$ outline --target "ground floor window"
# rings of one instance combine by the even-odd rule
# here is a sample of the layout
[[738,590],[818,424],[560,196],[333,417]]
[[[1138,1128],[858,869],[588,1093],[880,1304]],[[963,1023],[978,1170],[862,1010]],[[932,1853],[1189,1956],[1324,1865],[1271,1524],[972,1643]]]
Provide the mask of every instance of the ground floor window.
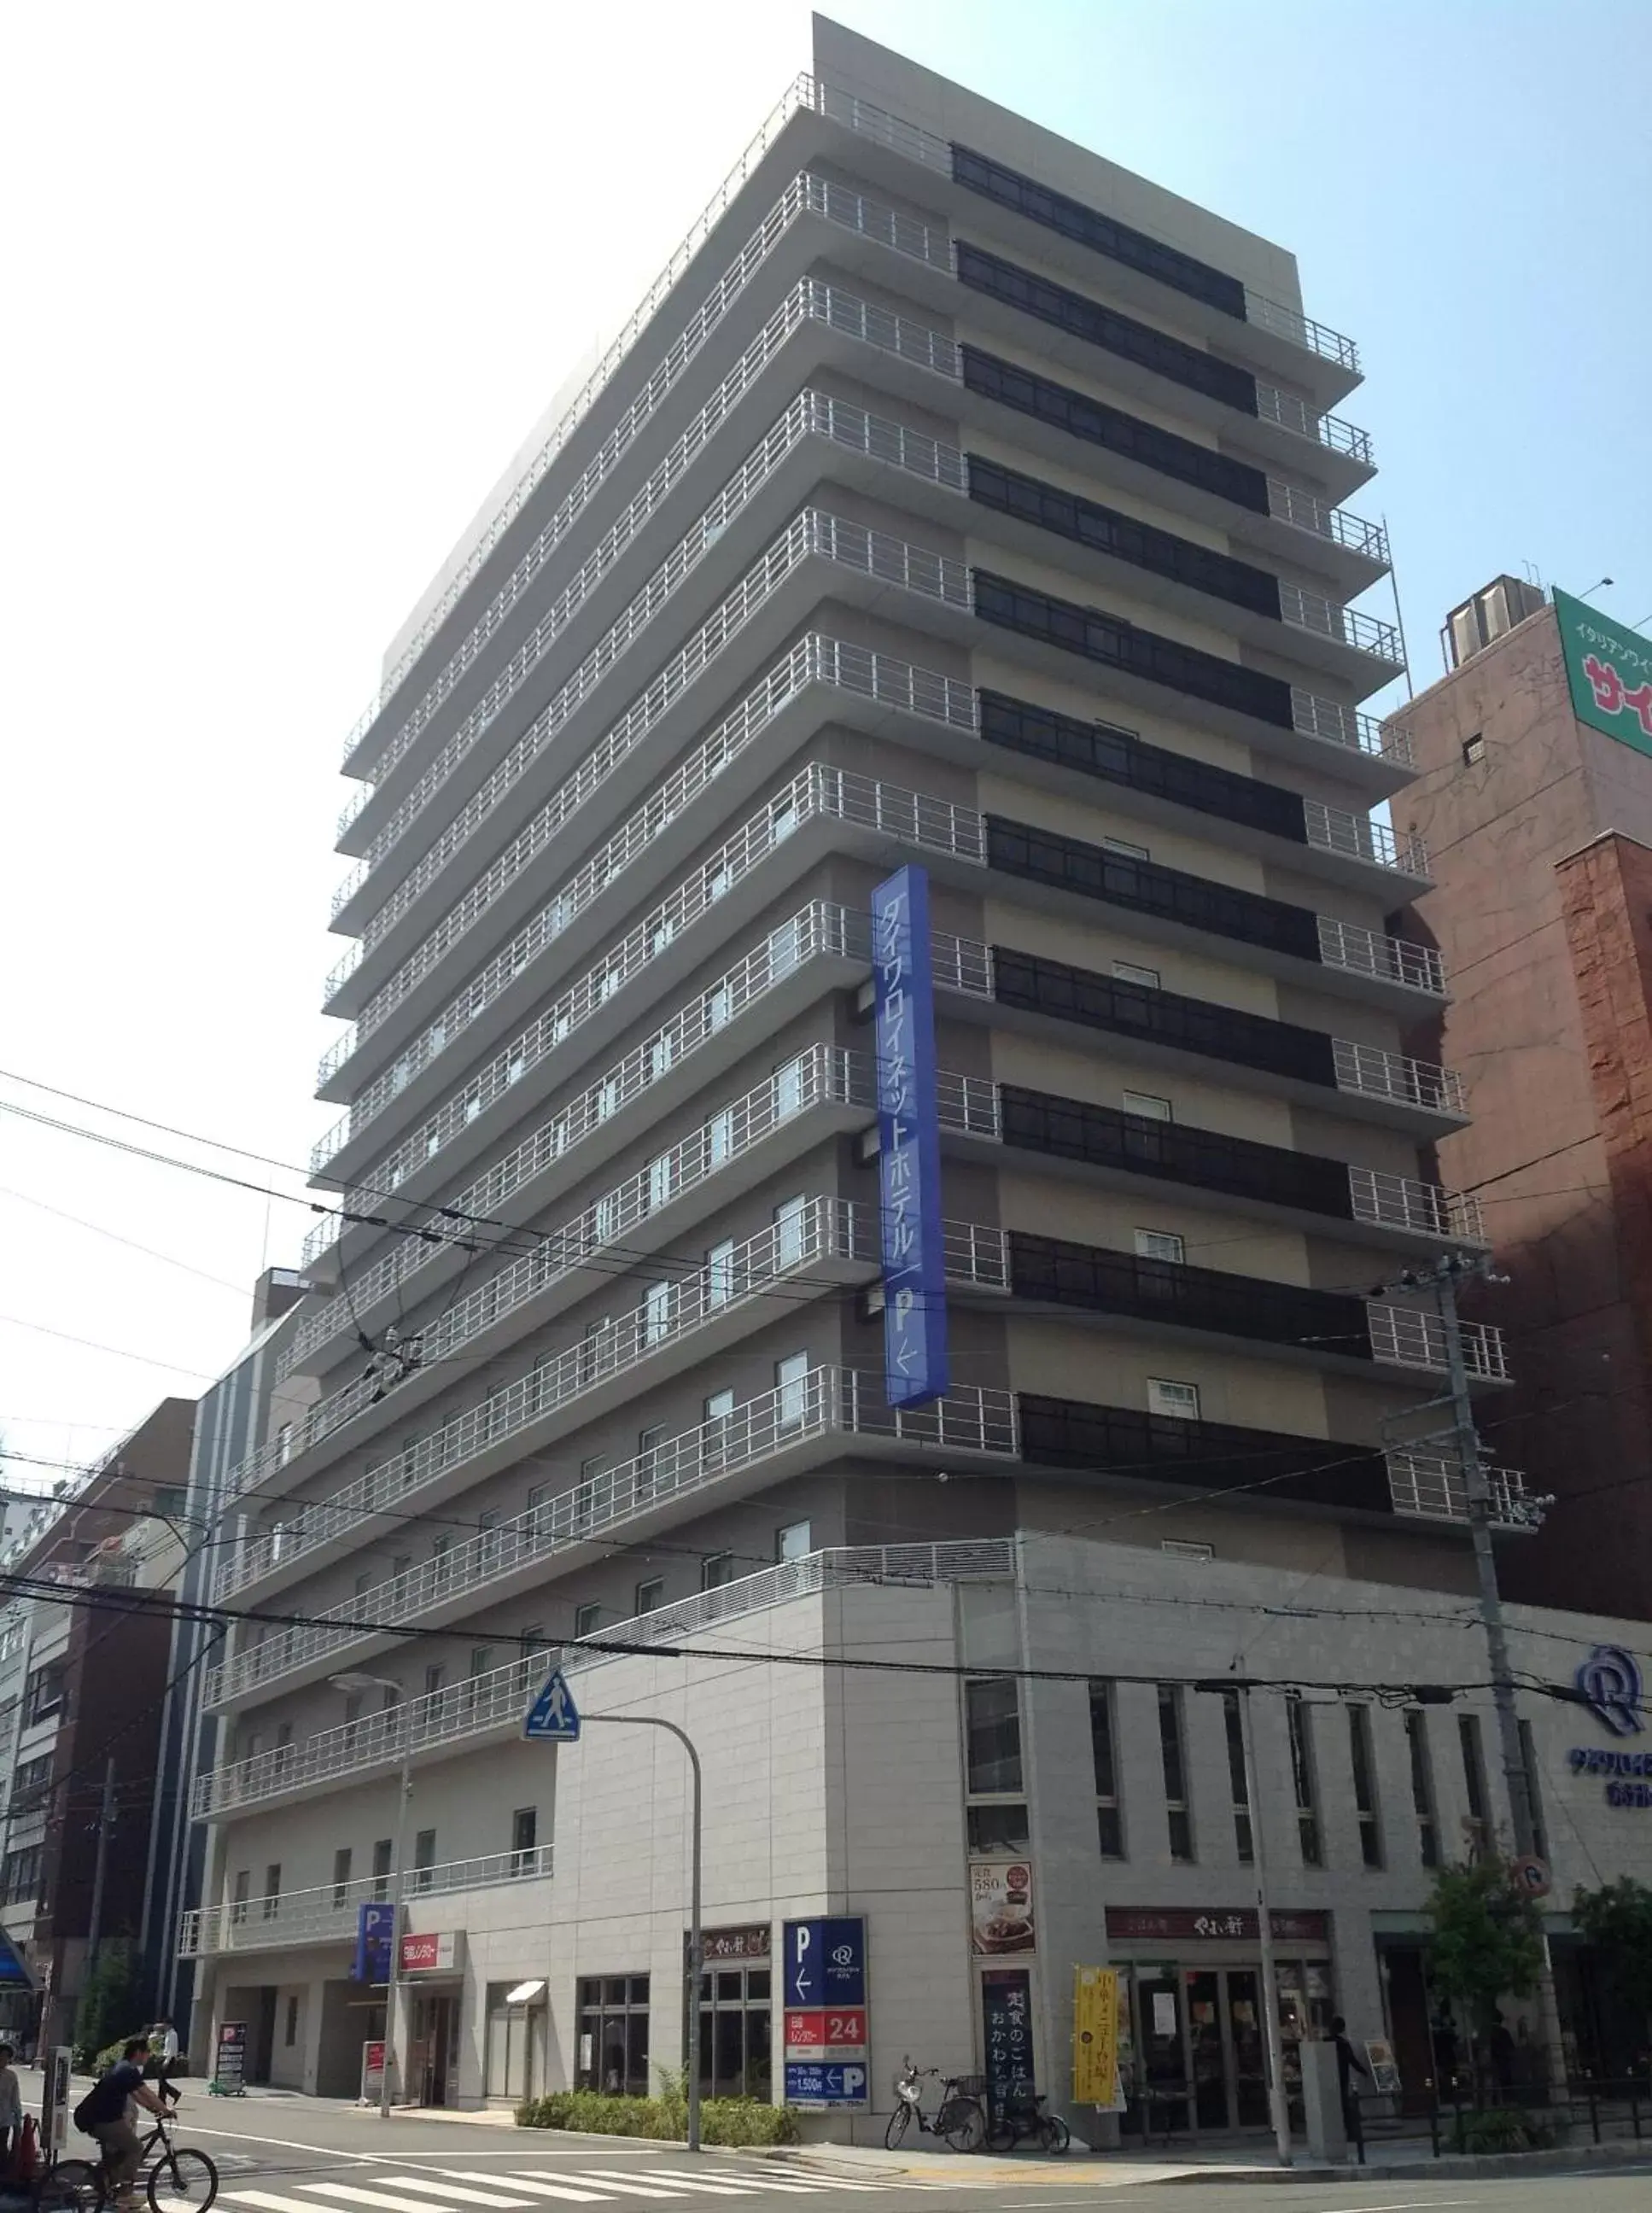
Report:
[[[1242,1965],[1138,1966],[1132,1971],[1132,2067],[1126,2131],[1146,2127],[1148,2133],[1220,2133],[1267,2127],[1269,2119],[1259,1962]],[[1301,2044],[1326,2035],[1333,2008],[1329,1964],[1317,1960],[1281,1959],[1276,1968],[1284,2081],[1293,2117],[1301,2120]]]
[[581,1978],[577,1984],[577,2031],[576,2088],[613,2094],[648,2095],[652,2089],[649,2072],[649,1977],[634,1975]]
[[722,2097],[746,2096],[766,2102],[771,2094],[771,1971],[769,1966],[720,1962],[702,1975],[700,1993],[701,2086],[705,2095]]

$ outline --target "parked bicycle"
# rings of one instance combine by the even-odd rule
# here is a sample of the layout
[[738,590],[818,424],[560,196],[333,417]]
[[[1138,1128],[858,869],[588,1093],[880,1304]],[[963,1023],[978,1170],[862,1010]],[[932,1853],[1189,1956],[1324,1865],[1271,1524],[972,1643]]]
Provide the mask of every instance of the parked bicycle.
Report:
[[[203,2151],[174,2143],[166,2119],[158,2119],[141,2145],[145,2197],[152,2213],[208,2213],[216,2197],[220,2178],[214,2161]],[[114,2201],[115,2188],[102,2160],[59,2159],[42,2179],[38,2192],[39,2204],[54,2213],[100,2213]]]
[[1071,2136],[1065,2122],[1058,2115],[1044,2111],[1045,2099],[1028,2084],[1017,2083],[991,2100],[986,2140],[988,2148],[996,2152],[1008,2151],[1027,2139],[1036,2139],[1045,2152],[1058,2155],[1069,2151]]
[[[937,2069],[917,2069],[908,2055],[894,2081],[895,2108],[886,2130],[886,2148],[894,2149],[915,2122],[921,2134],[941,2137],[955,2152],[972,2152],[980,2149],[987,2131],[987,2116],[982,2100],[987,2084],[980,2076],[942,2077]],[[923,2111],[921,2099],[924,2077],[942,2081],[941,2101],[932,2119]]]

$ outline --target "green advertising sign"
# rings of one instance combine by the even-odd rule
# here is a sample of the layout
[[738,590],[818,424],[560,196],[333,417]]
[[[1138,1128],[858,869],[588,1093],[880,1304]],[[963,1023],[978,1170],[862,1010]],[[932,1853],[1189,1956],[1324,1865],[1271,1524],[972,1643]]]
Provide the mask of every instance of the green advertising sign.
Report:
[[1553,597],[1573,710],[1578,720],[1644,753],[1652,755],[1652,640],[1608,619],[1589,606],[1556,588]]

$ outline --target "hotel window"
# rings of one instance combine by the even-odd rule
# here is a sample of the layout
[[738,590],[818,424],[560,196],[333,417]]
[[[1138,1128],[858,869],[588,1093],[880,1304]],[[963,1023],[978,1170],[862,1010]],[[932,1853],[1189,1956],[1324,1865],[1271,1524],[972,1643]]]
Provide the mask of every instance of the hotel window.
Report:
[[576,1984],[577,2014],[576,2088],[612,2094],[647,2095],[652,2088],[649,2065],[649,1978],[643,1975],[582,1978]]
[[803,1350],[775,1363],[777,1426],[783,1430],[798,1428],[805,1422],[807,1409],[807,1380],[808,1374],[808,1353]]
[[1479,1715],[1470,1712],[1458,1716],[1466,1799],[1472,1826],[1469,1832],[1471,1856],[1478,1856],[1485,1850],[1490,1836],[1486,1776]]
[[1091,1680],[1088,1686],[1093,1768],[1097,1805],[1098,1842],[1101,1858],[1117,1860],[1125,1857],[1118,1782],[1113,1687],[1110,1680]]
[[777,1563],[792,1562],[806,1557],[811,1550],[811,1524],[807,1519],[783,1525],[776,1531],[775,1556]]
[[1179,1686],[1161,1683],[1157,1687],[1159,1729],[1171,1856],[1174,1861],[1191,1863],[1195,1856],[1187,1778],[1182,1694]]
[[600,1631],[602,1609],[600,1602],[588,1602],[576,1607],[574,1616],[574,1635],[576,1639],[583,1639]]
[[1180,1265],[1186,1262],[1185,1239],[1178,1234],[1137,1228],[1133,1234],[1137,1256]]
[[705,1257],[705,1302],[708,1308],[716,1308],[728,1302],[733,1295],[735,1247],[733,1240],[723,1240],[707,1251]]
[[1426,1714],[1419,1709],[1406,1710],[1405,1722],[1409,1757],[1412,1800],[1417,1825],[1419,1858],[1423,1869],[1435,1869],[1440,1865],[1440,1850]]
[[1353,1704],[1348,1709],[1354,1795],[1363,1864],[1369,1868],[1380,1869],[1383,1863],[1381,1830],[1376,1796],[1375,1772],[1370,1708],[1362,1704]]
[[1527,1788],[1534,1850],[1538,1855],[1546,1856],[1548,1848],[1539,1789],[1535,1746],[1531,1724],[1528,1721],[1521,1720],[1517,1723],[1521,1760]]
[[1103,836],[1100,842],[1103,850],[1117,856],[1145,863],[1150,861],[1150,851],[1149,848],[1139,844],[1111,836]]
[[651,1577],[637,1582],[634,1596],[634,1610],[637,1617],[644,1616],[658,1609],[664,1602],[665,1587],[663,1578]]
[[774,1265],[777,1271],[799,1265],[804,1256],[804,1235],[806,1198],[800,1194],[789,1198],[775,1210],[773,1218],[776,1228]]
[[1304,1866],[1319,1867],[1323,1864],[1322,1840],[1317,1812],[1315,1777],[1309,1710],[1299,1692],[1287,1692],[1284,1702],[1301,1855]]
[[735,1561],[732,1552],[721,1552],[706,1556],[702,1562],[701,1581],[703,1591],[708,1591],[728,1585],[735,1579]]
[[800,1056],[777,1067],[774,1076],[774,1114],[777,1121],[786,1119],[801,1111],[803,1101],[803,1059]]
[[1244,1741],[1245,1718],[1239,1691],[1230,1689],[1222,1692],[1224,1728],[1237,1857],[1242,1866],[1254,1862],[1254,1838]]
[[646,1292],[641,1308],[643,1342],[651,1347],[663,1340],[670,1328],[674,1287],[669,1281],[650,1284]]
[[1195,1421],[1200,1417],[1200,1400],[1198,1387],[1188,1382],[1167,1379],[1149,1378],[1148,1386],[1148,1405],[1150,1415]]
[[1122,1111],[1140,1118],[1169,1124],[1173,1119],[1172,1103],[1167,1098],[1127,1089],[1122,1093]]
[[1111,966],[1114,979],[1142,989],[1157,991],[1161,987],[1159,970],[1116,959]]
[[372,1854],[373,1896],[375,1900],[381,1901],[388,1899],[394,1839],[386,1838],[375,1841]]

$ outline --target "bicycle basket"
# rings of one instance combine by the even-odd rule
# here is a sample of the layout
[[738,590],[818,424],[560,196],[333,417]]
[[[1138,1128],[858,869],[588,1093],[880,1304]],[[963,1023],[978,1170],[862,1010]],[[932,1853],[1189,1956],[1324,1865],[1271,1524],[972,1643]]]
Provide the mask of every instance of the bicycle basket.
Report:
[[982,2076],[966,2076],[956,2079],[954,2088],[960,2095],[980,2097],[986,2094],[988,2088],[987,2078]]

